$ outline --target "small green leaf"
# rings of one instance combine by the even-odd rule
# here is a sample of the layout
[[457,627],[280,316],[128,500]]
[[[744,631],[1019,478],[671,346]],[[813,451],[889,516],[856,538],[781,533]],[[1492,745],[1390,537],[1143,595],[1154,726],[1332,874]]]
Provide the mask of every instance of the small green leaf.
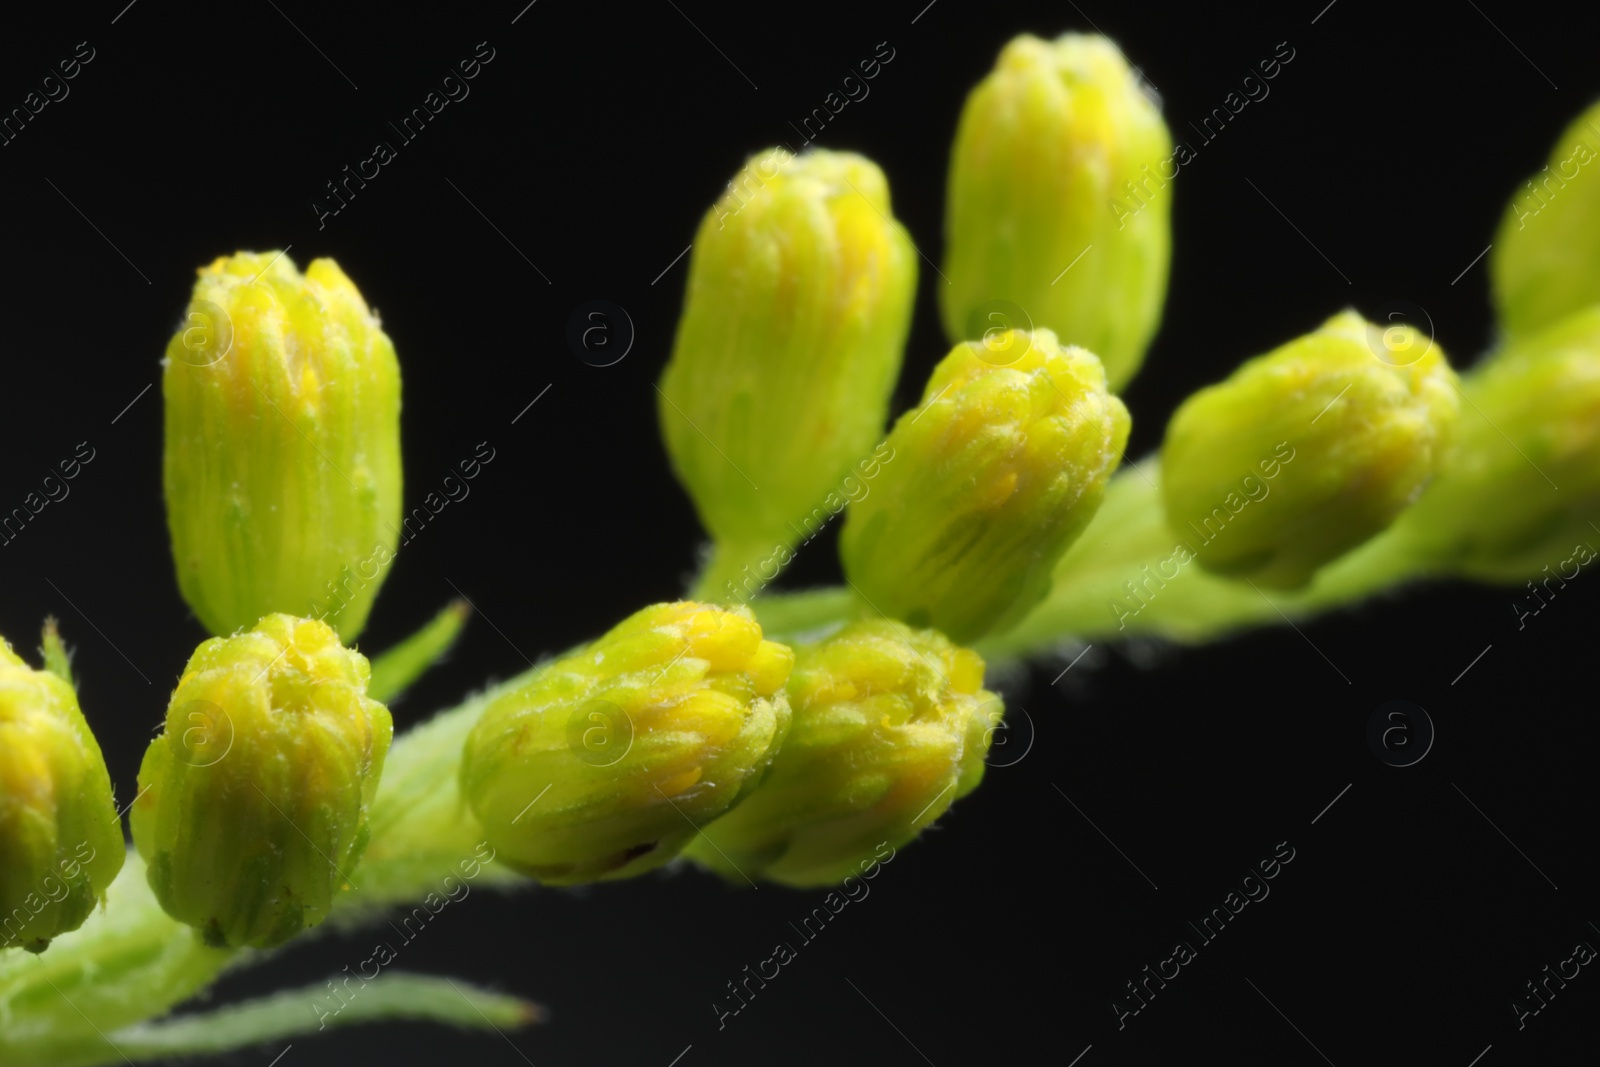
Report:
[[43,658],[44,669],[76,689],[71,670],[70,655],[59,632],[57,620],[52,616],[46,618],[43,627],[40,652]]
[[205,1014],[184,1016],[132,1026],[108,1035],[115,1047],[130,1057],[163,1057],[217,1054],[259,1044],[309,1036],[334,1027],[391,1020],[419,1020],[472,1029],[514,1029],[544,1020],[544,1009],[531,1002],[442,977],[392,973],[354,987],[340,998],[323,985],[290,990]]
[[459,599],[449,604],[419,631],[371,660],[371,676],[368,686],[369,696],[386,704],[402,693],[419,677],[438,662],[452,647],[472,612],[466,601]]

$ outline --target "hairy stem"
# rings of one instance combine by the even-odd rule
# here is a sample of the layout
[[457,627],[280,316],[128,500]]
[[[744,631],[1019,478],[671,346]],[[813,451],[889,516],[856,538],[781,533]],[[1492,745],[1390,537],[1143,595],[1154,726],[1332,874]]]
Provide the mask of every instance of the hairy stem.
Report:
[[[716,542],[711,545],[706,563],[691,588],[690,599],[712,603],[725,604],[739,603],[753,596],[776,575],[775,545],[765,542],[751,545]],[[772,572],[765,575],[761,573],[764,569]]]
[[123,1057],[104,1034],[163,1013],[211,983],[231,962],[246,955],[206,947],[191,929],[165,915],[146,884],[144,865],[136,853],[131,853],[120,874],[109,889],[105,905],[78,930],[56,938],[48,951],[37,957],[13,951],[0,957],[0,1063],[6,1067],[117,1062]]
[[777,640],[791,639],[834,626],[860,615],[860,599],[850,587],[823,588],[771,595],[755,600],[752,605],[767,636]]
[[[485,839],[483,828],[471,812],[459,790],[459,770],[465,740],[484,709],[494,698],[531,680],[541,668],[535,667],[468,699],[464,703],[407,732],[394,744],[385,766],[383,779],[369,814],[370,841],[355,877],[361,887],[338,904],[344,911],[379,908],[416,900],[437,889],[442,878],[459,874],[460,864],[481,857]],[[490,865],[482,873],[488,884],[514,884],[524,880],[501,866]]]

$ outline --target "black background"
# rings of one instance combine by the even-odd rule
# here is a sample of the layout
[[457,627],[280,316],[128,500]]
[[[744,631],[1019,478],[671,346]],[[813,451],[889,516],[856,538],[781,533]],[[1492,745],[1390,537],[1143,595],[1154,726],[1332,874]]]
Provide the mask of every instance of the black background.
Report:
[[[1459,367],[1493,340],[1482,252],[1511,193],[1600,86],[1590,33],[1504,0],[1429,4],[1312,3],[1129,5],[940,0],[876,4],[572,3],[468,5],[197,4],[115,1],[3,16],[0,106],[9,111],[84,39],[96,57],[0,156],[5,265],[0,506],[9,510],[85,439],[96,460],[0,554],[0,632],[28,650],[44,614],[57,614],[76,649],[84,703],[124,802],[184,659],[203,636],[173,582],[160,493],[160,391],[149,386],[199,265],[240,248],[335,256],[381,313],[404,366],[408,507],[486,439],[498,457],[398,558],[361,645],[379,651],[463,589],[482,610],[454,657],[394,707],[399,727],[684,588],[700,531],[659,447],[653,386],[671,344],[694,226],[746,155],[778,141],[885,40],[895,57],[817,143],[869,153],[890,176],[896,214],[937,262],[947,150],[962,98],[1013,33],[1100,29],[1116,38],[1159,91],[1178,136],[1287,40],[1296,58],[1177,178],[1173,277],[1163,327],[1127,400],[1136,420],[1131,455],[1148,452],[1180,397],[1349,304],[1371,314],[1395,299],[1421,306]],[[1519,1033],[1508,1002],[1582,938],[1600,944],[1592,892],[1592,581],[1585,575],[1519,632],[1508,591],[1446,585],[1203,648],[1096,648],[1056,685],[1064,661],[1044,662],[1010,689],[1036,728],[1035,744],[914,845],[721,1032],[710,1004],[818,901],[777,887],[738,891],[692,869],[586,890],[475,896],[407,949],[398,967],[468,977],[542,1001],[552,1021],[509,1036],[529,1062],[545,1064],[966,1063],[1110,1063],[1470,1063],[1540,1063],[1591,1039],[1599,978],[1589,967]],[[1297,851],[1271,889],[1119,1033],[1109,1003],[1281,840]],[[501,1037],[398,1025],[295,1041],[285,1067],[342,1062],[521,1064]],[[310,203],[483,40],[496,58],[322,230]],[[219,999],[319,980],[368,956],[370,938],[327,936],[223,983]],[[1402,770],[1380,764],[1364,740],[1370,711],[1396,697],[1428,708],[1439,734],[1426,760]],[[638,334],[625,360],[604,369],[583,364],[565,341],[573,309],[595,298],[625,307]],[[947,347],[936,324],[934,271],[925,263],[898,411]],[[802,554],[790,585],[836,578],[831,537]],[[286,1042],[232,1057],[268,1064]]]

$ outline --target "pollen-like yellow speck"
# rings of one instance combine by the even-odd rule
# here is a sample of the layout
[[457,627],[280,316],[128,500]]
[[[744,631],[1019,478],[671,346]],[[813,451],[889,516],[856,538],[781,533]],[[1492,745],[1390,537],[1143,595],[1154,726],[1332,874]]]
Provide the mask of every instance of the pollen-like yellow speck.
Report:
[[308,363],[302,370],[300,385],[302,399],[307,406],[314,407],[318,404],[321,385],[320,379],[314,367]]
[[996,510],[1010,499],[1016,488],[1018,481],[1018,472],[1013,468],[1005,471],[985,484],[979,487],[979,493],[976,499],[977,507],[982,510]]
[[697,766],[686,771],[668,778],[657,783],[657,787],[662,794],[670,798],[680,794],[698,782],[702,776],[703,770]]

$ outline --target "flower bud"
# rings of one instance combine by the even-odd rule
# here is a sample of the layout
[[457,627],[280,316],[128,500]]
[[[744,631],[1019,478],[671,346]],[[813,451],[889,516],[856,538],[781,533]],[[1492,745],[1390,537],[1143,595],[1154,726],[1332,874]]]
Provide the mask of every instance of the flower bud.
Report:
[[847,577],[874,611],[919,627],[935,627],[961,643],[1010,627],[1048,592],[1053,564],[1092,517],[1127,439],[1130,420],[1121,401],[1107,392],[1102,367],[1094,355],[1078,347],[1061,348],[1050,330],[1008,331],[985,341],[960,344],[933,370],[920,406],[901,417],[888,438],[892,460],[884,464],[873,492],[850,506],[839,544]]
[[1488,262],[1493,300],[1503,328],[1513,337],[1534,333],[1589,305],[1600,303],[1600,106],[1598,102],[1578,117],[1557,139],[1547,164],[1514,192],[1493,244]]
[[1421,556],[1443,570],[1486,581],[1517,582],[1556,571],[1577,552],[1585,563],[1600,543],[1595,524],[1600,524],[1600,306],[1594,306],[1503,349],[1465,377],[1462,390],[1469,403],[1461,417],[1457,439],[1441,475],[1403,519],[1405,537],[1418,543]]
[[399,427],[400,380],[393,346],[354,285],[331,259],[314,260],[303,277],[283,254],[239,253],[200,269],[184,324],[168,344],[163,380],[166,434],[164,473],[168,520],[181,591],[200,621],[216,635],[232,634],[274,611],[325,618],[349,641],[363,626],[397,540],[401,495]]
[[1459,407],[1455,376],[1438,345],[1409,326],[1376,327],[1350,310],[1331,318],[1317,330],[1245,363],[1226,380],[1191,395],[1169,421],[1161,456],[1162,493],[1169,527],[1190,547],[1206,570],[1277,588],[1300,588],[1322,566],[1384,529],[1421,492],[1440,466]]
[[637,612],[584,650],[542,667],[533,680],[491,702],[467,740],[461,772],[462,791],[498,853],[514,867],[550,885],[630,877],[666,862],[706,823],[726,811],[751,789],[769,764],[789,725],[789,708],[783,691],[794,657],[789,647],[766,640],[747,608],[729,612],[693,601],[654,605]]
[[658,389],[661,427],[674,469],[715,541],[731,550],[732,568],[798,540],[801,525],[880,440],[909,325],[916,280],[916,253],[903,227],[892,218],[887,181],[879,168],[863,156],[817,150],[796,156],[775,148],[750,160],[698,229],[690,260],[688,290],[672,354]]
[[1101,36],[1068,34],[1050,42],[1025,34],[1004,47],[994,70],[970,93],[961,116],[953,149],[946,209],[946,285],[940,287],[942,319],[951,342],[976,339],[992,327],[1049,327],[1065,341],[1087,347],[1103,359],[1110,388],[1118,389],[1135,375],[1160,318],[1170,259],[1171,181],[1176,175],[1173,144],[1159,111],[1114,43]]
[[190,659],[171,700],[164,730],[148,747],[139,775],[141,794],[131,810],[134,841],[147,863],[149,885],[167,914],[198,929],[212,946],[271,948],[326,919],[337,894],[347,888],[368,836],[367,817],[393,733],[389,710],[367,697],[369,666],[365,657],[342,646],[334,630],[321,621],[276,614],[263,618],[251,632],[203,642]]
[[32,669],[0,639],[0,950],[17,947],[41,953],[54,937],[80,927],[122,867],[126,853],[107,768],[100,749],[81,712],[72,686],[52,673]]
[[990,738],[1003,710],[999,697],[982,689],[984,662],[975,652],[955,646],[935,631],[918,631],[885,619],[855,622],[818,644],[798,647],[788,690],[793,719],[788,736],[765,779],[745,801],[715,822],[686,851],[687,856],[729,878],[762,877],[796,887],[836,884],[851,874],[860,876],[884,844],[896,848],[911,840],[980,782]]

